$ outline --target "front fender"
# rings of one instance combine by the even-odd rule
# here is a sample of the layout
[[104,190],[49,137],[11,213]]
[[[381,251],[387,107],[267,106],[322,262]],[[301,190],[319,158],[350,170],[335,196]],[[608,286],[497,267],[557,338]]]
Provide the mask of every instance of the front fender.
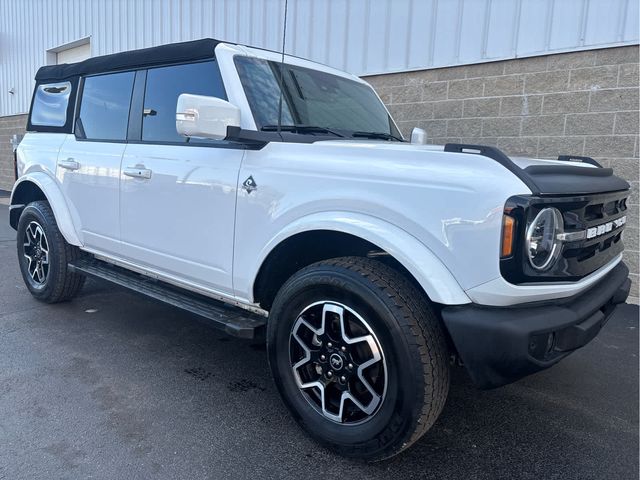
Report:
[[20,185],[26,182],[30,182],[36,185],[43,193],[52,209],[59,229],[65,239],[69,244],[81,247],[82,243],[76,232],[69,209],[63,194],[56,182],[52,177],[43,172],[33,172],[22,176],[18,180],[14,185],[11,196],[10,209],[20,211],[27,205],[17,198],[16,194],[20,189]]
[[[332,230],[357,236],[379,247],[391,255],[409,271],[422,287],[432,301],[449,305],[458,305],[470,303],[470,300],[451,273],[429,248],[407,232],[394,225],[377,218],[357,213],[337,211],[316,213],[297,219],[278,232],[261,251],[250,277],[255,280],[262,264],[274,248],[289,237],[304,232],[318,230]],[[254,291],[252,285],[249,291]]]

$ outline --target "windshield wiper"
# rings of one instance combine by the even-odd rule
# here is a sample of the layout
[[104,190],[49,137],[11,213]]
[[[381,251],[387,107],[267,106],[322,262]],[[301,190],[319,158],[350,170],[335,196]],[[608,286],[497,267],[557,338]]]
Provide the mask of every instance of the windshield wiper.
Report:
[[271,132],[281,130],[281,131],[299,133],[320,133],[329,134],[340,137],[344,137],[344,135],[324,127],[307,125],[281,125],[279,128],[278,125],[265,125],[261,127],[261,131],[267,131]]
[[352,137],[360,137],[365,138],[376,139],[393,140],[402,142],[403,140],[396,136],[387,133],[381,132],[371,132],[358,131],[351,133]]

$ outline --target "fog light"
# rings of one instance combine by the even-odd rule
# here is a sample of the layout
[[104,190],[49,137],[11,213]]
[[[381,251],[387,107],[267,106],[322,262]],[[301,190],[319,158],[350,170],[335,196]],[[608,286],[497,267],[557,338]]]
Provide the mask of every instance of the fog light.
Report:
[[548,334],[547,339],[546,350],[546,354],[547,354],[551,353],[554,347],[555,343],[555,333],[551,332],[553,333]]
[[556,344],[556,336],[555,332],[551,332],[531,336],[529,340],[529,352],[532,357],[542,361],[547,360],[552,354]]

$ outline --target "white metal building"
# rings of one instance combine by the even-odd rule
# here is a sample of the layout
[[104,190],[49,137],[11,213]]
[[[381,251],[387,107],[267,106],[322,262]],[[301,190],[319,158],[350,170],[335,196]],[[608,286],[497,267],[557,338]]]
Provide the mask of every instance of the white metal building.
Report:
[[[286,51],[361,75],[385,73],[441,67],[639,43],[639,0],[289,0]],[[285,0],[1,0],[0,5],[0,117],[28,111],[35,71],[43,64],[73,62],[92,56],[172,42],[208,37],[278,50],[282,47]]]
[[[629,204],[638,212],[640,132],[639,0],[288,0],[286,52],[368,77],[405,135],[416,125],[425,129],[430,143],[464,142],[496,146],[508,154],[553,158],[561,154],[593,156],[629,181],[634,191]],[[88,57],[206,37],[276,50],[281,50],[286,0],[0,0],[0,190],[11,190],[16,174],[11,140],[24,133],[36,70],[42,65],[75,62]],[[636,214],[629,222],[625,256],[636,286],[640,281],[638,266],[639,221]]]

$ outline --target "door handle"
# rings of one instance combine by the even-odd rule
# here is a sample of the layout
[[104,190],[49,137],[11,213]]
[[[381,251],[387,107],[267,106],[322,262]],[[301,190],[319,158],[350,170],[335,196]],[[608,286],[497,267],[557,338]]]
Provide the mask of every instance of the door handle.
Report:
[[152,170],[141,167],[129,167],[124,169],[123,170],[123,174],[126,176],[135,178],[150,179],[152,174]]
[[60,161],[59,160],[58,165],[62,168],[69,170],[77,170],[80,168],[80,164],[72,158],[67,158],[66,160]]

